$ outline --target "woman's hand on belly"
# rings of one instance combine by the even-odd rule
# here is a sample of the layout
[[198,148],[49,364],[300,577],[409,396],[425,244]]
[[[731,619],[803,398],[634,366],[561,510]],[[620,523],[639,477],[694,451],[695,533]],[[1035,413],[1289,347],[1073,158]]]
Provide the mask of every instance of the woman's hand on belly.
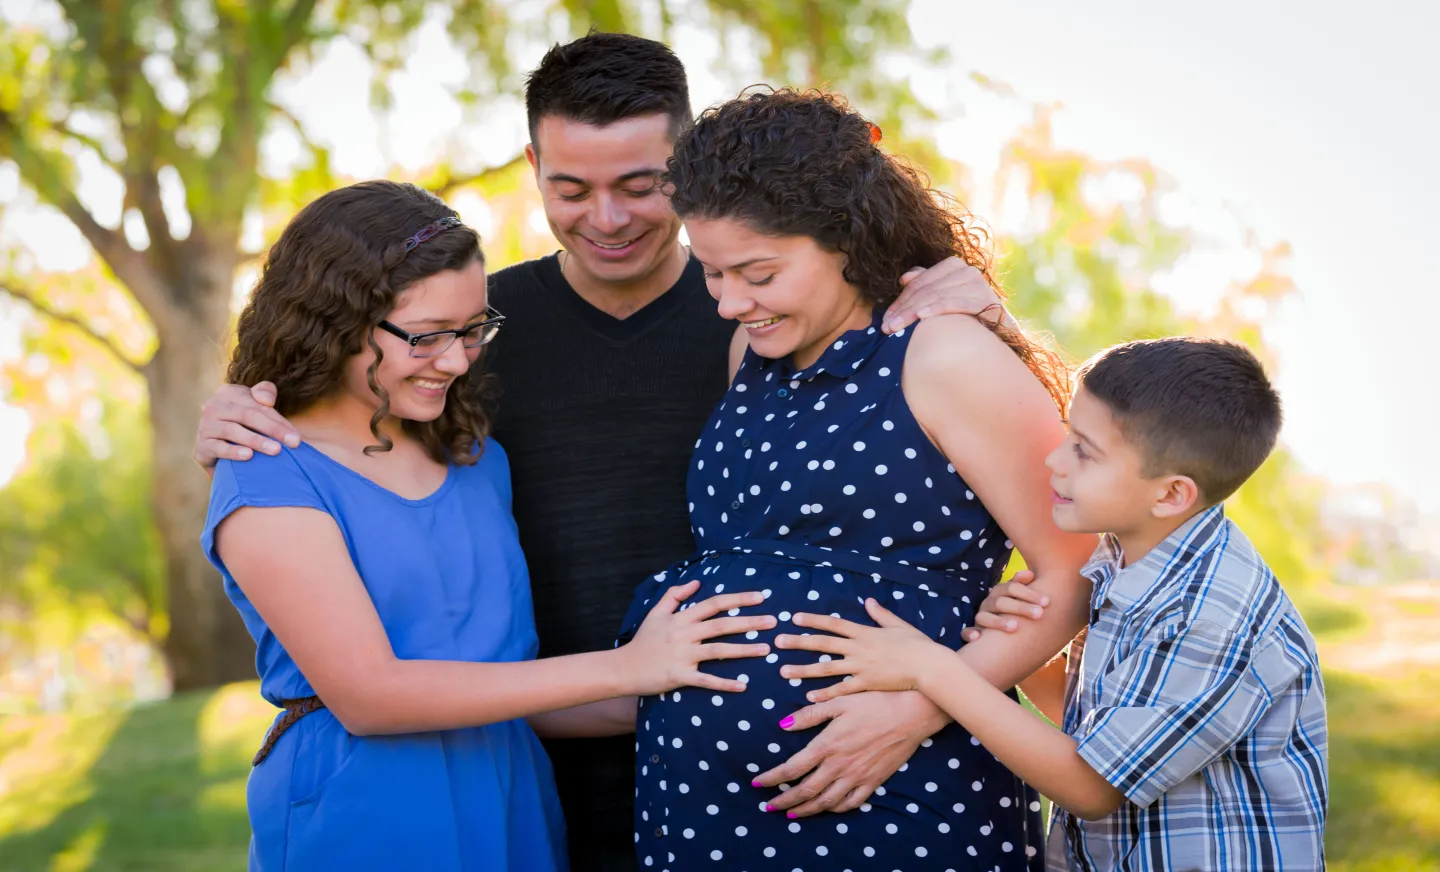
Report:
[[913,755],[923,741],[946,726],[951,719],[924,695],[913,692],[862,692],[806,707],[780,723],[786,730],[804,730],[829,721],[825,729],[800,752],[780,766],[756,777],[754,785],[771,787],[784,783],[800,782],[768,803],[772,808],[798,818],[826,811],[841,812],[858,808]]

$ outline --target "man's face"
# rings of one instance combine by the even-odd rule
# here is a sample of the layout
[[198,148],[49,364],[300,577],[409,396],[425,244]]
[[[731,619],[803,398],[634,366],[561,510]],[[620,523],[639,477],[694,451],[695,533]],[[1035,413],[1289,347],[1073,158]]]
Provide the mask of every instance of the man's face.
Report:
[[600,127],[552,115],[542,116],[527,155],[534,169],[550,228],[572,259],[566,266],[573,280],[580,271],[599,282],[625,285],[639,282],[670,262],[681,225],[658,183],[673,146],[669,118],[661,113],[630,118]]

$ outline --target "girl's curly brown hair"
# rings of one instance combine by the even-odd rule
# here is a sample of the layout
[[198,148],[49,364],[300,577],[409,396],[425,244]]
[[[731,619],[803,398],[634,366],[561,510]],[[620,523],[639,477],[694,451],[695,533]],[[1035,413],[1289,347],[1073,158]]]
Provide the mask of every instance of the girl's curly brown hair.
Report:
[[[874,126],[849,107],[841,96],[815,91],[765,88],[708,109],[679,138],[667,163],[666,187],[678,216],[739,220],[759,232],[779,236],[809,236],[826,250],[845,254],[844,278],[875,306],[887,306],[899,296],[901,275],[913,266],[930,267],[954,255],[980,270],[1003,300],[1005,295],[992,276],[987,234],[956,200],[930,188],[928,179],[911,165],[878,149]],[[1070,391],[1069,371],[1059,356],[1019,330],[986,323],[1027,364],[1064,415]]]
[[[447,270],[459,270],[484,259],[476,232],[462,225],[443,232],[406,253],[405,240],[433,222],[456,214],[437,197],[410,184],[369,180],[327,193],[310,203],[292,219],[268,254],[260,279],[238,320],[237,342],[227,374],[229,383],[251,385],[267,380],[277,384],[277,411],[286,416],[301,412],[339,388],[346,360],[368,347],[377,355],[368,370],[369,385],[381,402],[369,425],[378,444],[365,448],[366,453],[389,450],[394,443],[379,432],[379,424],[389,413],[389,398],[375,377],[383,355],[372,332],[393,309],[400,293],[417,281]],[[482,356],[466,375],[452,383],[443,413],[431,422],[402,421],[404,431],[421,443],[432,460],[473,465],[489,427],[483,392]]]

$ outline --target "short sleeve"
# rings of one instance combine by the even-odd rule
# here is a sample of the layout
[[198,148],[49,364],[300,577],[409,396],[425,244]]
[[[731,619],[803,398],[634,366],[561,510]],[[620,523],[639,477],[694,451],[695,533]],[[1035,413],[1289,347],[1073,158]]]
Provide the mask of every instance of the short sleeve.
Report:
[[1103,675],[1086,679],[1101,683],[1097,703],[1075,730],[1079,754],[1106,780],[1142,808],[1215,760],[1253,731],[1273,701],[1271,689],[1285,686],[1300,672],[1278,640],[1254,640],[1212,623],[1198,621],[1158,631],[1155,638],[1142,640],[1130,654]]
[[280,454],[274,456],[257,453],[248,461],[219,460],[215,469],[201,544],[206,556],[215,567],[223,571],[223,566],[214,550],[216,529],[227,517],[242,507],[304,507],[332,513],[294,451],[283,447]]
[[513,501],[510,469],[506,452],[500,444],[492,438],[487,437],[480,445],[481,452],[477,464],[484,465],[489,464],[493,471],[492,480],[503,501],[506,508],[510,509]]

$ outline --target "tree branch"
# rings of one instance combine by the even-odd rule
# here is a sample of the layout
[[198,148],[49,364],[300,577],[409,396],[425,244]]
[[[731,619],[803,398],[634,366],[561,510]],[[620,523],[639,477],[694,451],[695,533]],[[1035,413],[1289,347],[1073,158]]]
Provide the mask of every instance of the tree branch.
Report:
[[293,4],[288,12],[282,25],[280,49],[276,67],[282,66],[289,53],[305,36],[306,27],[310,20],[317,4],[317,0],[294,0]]
[[35,147],[6,112],[0,110],[0,155],[16,162],[22,179],[46,202],[58,209],[72,222],[164,333],[169,328],[183,329],[183,325],[174,323],[175,311],[164,285],[144,255],[130,246],[121,231],[101,225],[79,199],[67,177],[68,173],[54,154],[43,152]]
[[58,135],[72,140],[76,143],[93,151],[97,157],[118,174],[122,171],[109,159],[106,153],[105,144],[95,137],[85,134],[75,130],[65,123],[56,122],[51,124],[51,130]]
[[123,176],[125,181],[127,205],[135,205],[145,225],[152,249],[161,252],[162,256],[151,261],[162,264],[173,264],[172,252],[175,242],[167,215],[165,214],[160,194],[158,175],[149,168],[142,169],[133,162]]
[[476,172],[457,176],[447,171],[442,175],[426,183],[425,187],[433,193],[442,198],[462,188],[486,181],[509,171],[527,162],[523,152],[503,164],[486,168]]
[[137,374],[143,376],[145,364],[132,359],[110,338],[102,334],[87,322],[74,314],[62,312],[41,300],[34,291],[20,287],[11,280],[0,280],[0,293],[25,303],[49,319],[75,328],[105,349],[118,361]]

